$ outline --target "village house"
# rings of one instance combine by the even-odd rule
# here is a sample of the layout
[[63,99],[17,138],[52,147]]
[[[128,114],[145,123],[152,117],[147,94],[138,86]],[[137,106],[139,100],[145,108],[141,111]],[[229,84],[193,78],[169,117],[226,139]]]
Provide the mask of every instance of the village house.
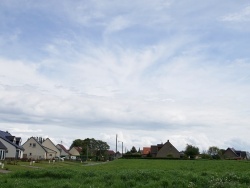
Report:
[[228,149],[224,152],[223,157],[226,159],[241,159],[250,160],[250,153],[245,151],[236,150],[233,148],[226,148]]
[[25,158],[38,160],[39,159],[52,159],[60,155],[60,153],[58,149],[55,150],[53,142],[49,139],[43,139],[40,137],[31,137],[23,144],[23,148],[25,149],[23,156]]
[[0,161],[4,160],[6,155],[7,148],[0,140]]
[[110,161],[115,159],[115,152],[113,150],[109,150],[107,151],[108,157],[109,162]]
[[60,157],[64,157],[68,159],[70,155],[69,151],[61,144],[57,144],[56,146],[60,152]]
[[20,137],[16,137],[12,135],[7,131],[6,132],[2,131],[0,131],[0,140],[1,144],[0,152],[2,160],[9,158],[15,159],[19,159],[23,157],[23,153],[24,149],[21,145],[22,140],[21,139]]
[[62,153],[60,151],[52,141],[48,138],[46,138],[42,143],[43,146],[50,149],[54,151],[56,151],[56,157],[60,157],[60,153]]
[[69,153],[71,157],[71,159],[75,159],[80,156],[82,149],[81,147],[72,147],[69,151]]
[[141,153],[142,157],[146,157],[150,155],[151,155],[151,147],[143,147],[143,149]]
[[180,152],[171,144],[169,140],[164,144],[160,144],[154,145],[151,146],[151,155],[152,157],[161,158],[180,158]]

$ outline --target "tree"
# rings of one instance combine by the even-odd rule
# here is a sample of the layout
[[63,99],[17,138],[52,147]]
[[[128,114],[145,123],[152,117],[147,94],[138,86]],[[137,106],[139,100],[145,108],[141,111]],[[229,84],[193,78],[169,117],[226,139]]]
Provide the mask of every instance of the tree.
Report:
[[184,152],[187,156],[190,156],[190,158],[195,158],[195,156],[199,155],[199,148],[191,145],[187,144],[186,148]]
[[81,147],[82,149],[82,155],[97,156],[101,156],[105,155],[106,152],[110,147],[107,143],[101,140],[96,140],[93,138],[87,138],[83,140],[79,139],[74,140],[72,144],[71,143],[71,148],[74,147]]
[[222,157],[222,153],[220,149],[216,146],[210,146],[207,152],[213,159],[220,159]]
[[77,147],[82,147],[84,143],[83,140],[79,139],[75,139],[77,140],[74,140],[70,147],[70,148]]
[[137,153],[137,151],[135,147],[133,146],[130,151],[132,153]]

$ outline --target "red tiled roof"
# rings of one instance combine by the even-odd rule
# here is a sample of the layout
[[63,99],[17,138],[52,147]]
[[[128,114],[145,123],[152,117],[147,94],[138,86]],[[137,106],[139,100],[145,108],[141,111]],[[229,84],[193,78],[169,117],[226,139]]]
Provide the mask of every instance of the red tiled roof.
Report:
[[145,155],[149,154],[151,151],[151,147],[143,147],[143,149],[142,154]]
[[108,150],[108,154],[111,155],[115,155],[115,152],[112,150]]
[[82,148],[80,147],[73,147],[80,153],[82,150]]

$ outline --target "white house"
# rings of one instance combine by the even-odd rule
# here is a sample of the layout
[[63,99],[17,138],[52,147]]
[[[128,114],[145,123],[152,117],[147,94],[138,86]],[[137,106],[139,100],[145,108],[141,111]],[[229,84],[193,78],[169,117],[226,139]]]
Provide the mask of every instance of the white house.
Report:
[[41,141],[42,142],[46,141],[41,139],[42,138],[35,137],[31,137],[23,144],[23,148],[25,149],[23,156],[24,158],[35,159],[52,159],[56,157],[58,152],[54,150],[43,145],[42,145]]
[[70,155],[68,150],[61,144],[57,144],[56,146],[60,152],[60,157],[64,157],[69,158]]
[[60,157],[60,151],[55,145],[49,138],[46,138],[42,143],[43,146],[50,149],[54,151],[56,151],[56,156],[59,157]]
[[78,155],[79,157],[82,150],[82,148],[80,147],[72,147],[69,151],[69,152],[71,156],[71,158],[74,158],[75,159]]
[[[24,149],[21,145],[22,140],[21,139],[20,137],[16,137],[11,135],[8,131],[4,132],[5,131],[0,131],[0,142],[8,149],[6,150],[5,151],[5,158],[12,158],[19,159],[23,157],[23,153]],[[3,149],[2,152],[3,153],[4,153]]]
[[7,148],[0,140],[0,160],[4,160],[6,155]]

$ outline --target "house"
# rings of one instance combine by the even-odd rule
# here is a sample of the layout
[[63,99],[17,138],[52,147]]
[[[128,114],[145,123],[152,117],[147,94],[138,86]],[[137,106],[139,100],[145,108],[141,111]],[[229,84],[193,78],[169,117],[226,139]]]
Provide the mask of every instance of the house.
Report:
[[31,137],[23,144],[23,148],[25,149],[23,156],[25,158],[38,160],[39,159],[52,159],[56,157],[58,152],[54,150],[43,145],[42,144],[45,140],[40,137]]
[[123,157],[121,153],[118,151],[115,153],[115,157],[118,158],[122,158]]
[[151,148],[151,155],[152,157],[156,157],[158,152],[163,146],[163,144],[158,144],[156,145],[152,145]]
[[72,147],[69,151],[70,154],[72,159],[76,159],[76,157],[80,156],[82,149],[81,147]]
[[169,140],[164,144],[158,144],[155,146],[151,146],[151,153],[152,157],[161,158],[180,158],[180,152],[171,144]]
[[4,147],[5,146],[8,149],[4,151],[3,152],[4,148],[0,151],[5,154],[5,158],[12,158],[19,159],[23,157],[23,153],[24,149],[21,145],[21,143],[22,141],[20,137],[16,137],[12,135],[7,131],[6,132],[2,131],[0,131],[0,141]]
[[113,150],[109,150],[107,152],[109,162],[110,161],[115,159],[115,152]]
[[141,153],[143,157],[146,157],[150,155],[151,153],[151,147],[143,147],[142,153]]
[[227,149],[224,153],[223,155],[225,159],[248,159],[248,160],[250,159],[250,155],[249,152],[244,151],[236,150],[233,148],[227,148]]
[[0,140],[0,160],[4,160],[6,155],[7,148]]
[[70,154],[68,150],[61,144],[57,144],[56,146],[60,152],[60,157],[64,157],[69,158]]
[[60,153],[62,153],[60,151],[52,141],[48,138],[46,138],[42,143],[43,146],[50,149],[54,151],[56,151],[56,157],[60,157]]

